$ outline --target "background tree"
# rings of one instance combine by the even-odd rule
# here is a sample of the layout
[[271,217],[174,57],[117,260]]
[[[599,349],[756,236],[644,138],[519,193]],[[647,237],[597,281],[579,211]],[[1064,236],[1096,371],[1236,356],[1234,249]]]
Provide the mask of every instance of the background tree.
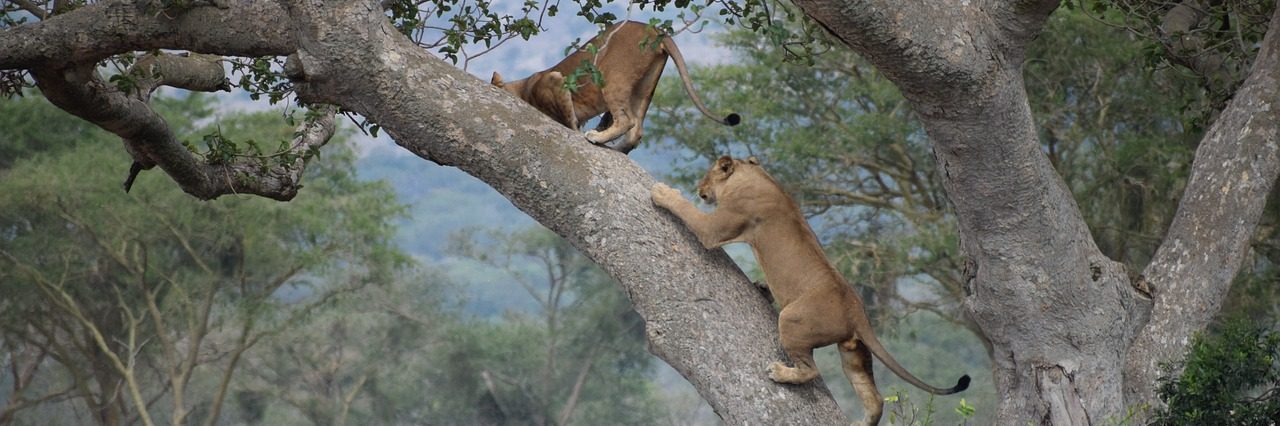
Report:
[[653,369],[643,344],[643,324],[613,280],[560,237],[542,228],[528,228],[510,234],[472,230],[454,235],[452,251],[503,271],[510,277],[510,291],[522,291],[535,301],[532,312],[508,311],[500,324],[470,323],[467,329],[457,331],[451,359],[471,358],[453,367],[483,380],[479,392],[481,422],[503,424],[648,424],[661,417],[661,406],[646,379]]
[[[186,424],[191,420],[214,425],[225,401],[233,374],[246,352],[264,337],[337,292],[355,289],[380,278],[404,260],[388,243],[390,232],[385,222],[400,212],[384,185],[356,182],[347,169],[353,157],[336,149],[314,169],[308,181],[316,194],[286,208],[261,199],[231,199],[199,206],[182,201],[186,196],[159,182],[143,183],[123,198],[106,169],[91,166],[120,155],[100,142],[20,161],[7,171],[0,192],[0,228],[5,230],[0,242],[1,286],[6,298],[0,305],[2,340],[13,361],[5,376],[16,385],[0,415],[5,422],[16,419],[20,410],[44,402],[68,400],[73,413],[97,424]],[[270,114],[225,118],[217,124],[225,136],[286,138],[291,131]],[[197,119],[205,110],[197,97],[177,111]],[[14,133],[33,137],[30,146],[44,146],[37,132],[25,133],[17,126]],[[64,115],[25,124],[30,127],[59,121]],[[212,388],[192,391],[199,381],[210,383]]]
[[445,306],[454,290],[437,272],[424,271],[397,274],[384,281],[335,297],[332,304],[316,311],[291,329],[265,341],[260,349],[247,355],[234,387],[239,421],[248,424],[301,424],[324,425],[366,424],[417,424],[437,422],[443,419],[439,401],[460,398],[436,380],[448,367],[434,362],[449,340],[449,332],[456,327],[457,313]]
[[[212,91],[224,85],[216,78],[187,79],[215,67],[197,57],[180,60],[172,70],[147,66],[123,78],[126,87],[108,85],[95,75],[96,63],[112,55],[159,48],[238,56],[291,56],[284,69],[301,101],[337,104],[363,116],[421,158],[457,166],[482,179],[580,249],[622,283],[645,322],[651,349],[685,375],[728,423],[743,423],[764,417],[782,422],[843,423],[820,383],[802,387],[776,386],[750,368],[779,358],[770,310],[720,252],[705,252],[649,204],[646,194],[653,181],[624,158],[585,145],[579,136],[423,51],[394,28],[377,2],[319,4],[290,1],[207,5],[136,2],[94,4],[0,33],[0,68],[9,69],[4,81],[28,71],[54,104],[116,133],[132,148],[140,169],[155,163],[188,192],[205,199],[232,192],[291,198],[305,156],[330,133],[323,112],[294,143],[268,156],[225,149],[193,155],[173,139],[170,129],[141,103],[157,83]],[[1278,170],[1275,108],[1280,38],[1271,24],[1242,82],[1197,147],[1186,189],[1163,241],[1142,273],[1133,275],[1100,251],[1067,185],[1044,154],[1029,104],[1022,69],[1029,42],[1039,34],[1058,1],[969,1],[946,5],[874,1],[829,2],[796,1],[802,11],[879,69],[903,93],[931,140],[935,166],[954,210],[965,264],[963,309],[992,344],[1000,422],[1038,421],[1061,424],[1100,421],[1153,400],[1158,364],[1176,358],[1193,332],[1201,329],[1218,310],[1255,229]],[[732,19],[771,29],[763,3],[748,2],[753,8],[727,10]],[[71,27],[84,36],[65,37]],[[214,180],[214,176],[256,177]]]

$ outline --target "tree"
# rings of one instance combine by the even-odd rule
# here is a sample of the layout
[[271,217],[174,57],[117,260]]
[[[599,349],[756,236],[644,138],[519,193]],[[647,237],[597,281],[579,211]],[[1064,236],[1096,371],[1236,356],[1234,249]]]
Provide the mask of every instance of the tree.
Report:
[[651,370],[651,359],[643,350],[643,324],[612,280],[561,237],[537,226],[508,234],[470,230],[453,236],[452,251],[504,272],[512,279],[512,291],[522,290],[536,302],[533,312],[507,312],[500,324],[473,323],[458,333],[463,341],[452,358],[471,357],[463,366],[454,367],[461,373],[482,378],[483,420],[501,424],[517,424],[524,422],[541,425],[596,424],[648,424],[658,417],[657,404],[644,379]]
[[[399,212],[385,186],[357,182],[347,169],[353,157],[336,149],[307,176],[316,194],[286,208],[261,199],[230,199],[204,205],[191,204],[186,196],[159,182],[144,183],[122,198],[105,169],[90,167],[108,158],[122,159],[119,152],[103,144],[83,144],[49,156],[19,160],[0,186],[0,266],[0,289],[6,296],[0,304],[0,341],[7,354],[4,377],[15,384],[0,412],[0,424],[20,418],[20,411],[48,403],[72,400],[71,407],[101,425],[161,422],[177,425],[197,421],[210,426],[218,420],[235,371],[250,348],[337,292],[352,290],[380,277],[403,260],[389,245],[390,231],[384,223]],[[290,132],[269,114],[224,118],[219,125],[226,134],[283,137]],[[202,383],[212,383],[211,388],[192,391]]]
[[[168,4],[144,1],[99,3],[68,10],[47,20],[6,29],[0,36],[0,69],[28,71],[55,105],[122,136],[142,168],[156,164],[187,192],[203,199],[234,192],[289,198],[308,150],[325,140],[327,123],[317,119],[270,162],[225,155],[194,156],[180,145],[140,99],[158,81],[176,86],[182,67],[156,75],[143,69],[127,93],[93,75],[96,63],[112,55],[142,50],[170,49],[229,56],[287,56],[284,72],[302,102],[334,104],[365,117],[422,159],[458,167],[488,183],[537,220],[571,242],[622,284],[645,323],[651,350],[685,375],[726,422],[843,423],[821,382],[799,387],[773,385],[755,368],[781,358],[771,310],[721,251],[706,251],[647,200],[653,180],[623,156],[586,145],[578,135],[424,51],[396,29],[378,2],[229,2]],[[964,310],[993,345],[1000,422],[1083,423],[1120,415],[1128,405],[1153,403],[1158,363],[1176,358],[1192,333],[1203,328],[1218,308],[1239,265],[1280,167],[1276,138],[1280,25],[1271,25],[1241,84],[1199,144],[1185,192],[1161,246],[1136,279],[1099,250],[1070,191],[1042,151],[1021,73],[1028,43],[1039,34],[1058,1],[969,1],[950,4],[850,0],[845,2],[796,1],[802,11],[875,66],[904,94],[931,141],[935,164],[957,218],[964,268]],[[209,77],[187,87],[213,91],[223,83]],[[745,22],[764,26],[757,13]]]
[[457,319],[444,305],[452,291],[438,274],[423,270],[396,274],[379,283],[333,297],[332,303],[310,315],[295,326],[264,341],[259,349],[245,357],[245,366],[240,369],[234,389],[240,421],[249,424],[280,424],[293,419],[304,419],[314,425],[379,424],[414,424],[435,423],[444,419],[436,404],[424,404],[428,400],[451,397],[455,391],[436,384],[440,368],[432,363],[435,354],[442,352]]
[[[1277,25],[1272,25],[1244,82],[1199,145],[1186,189],[1168,232],[1152,261],[1134,278],[1099,251],[1065,185],[1041,150],[1027,100],[1021,69],[1027,43],[1037,34],[1057,2],[1016,2],[947,9],[929,9],[907,5],[845,9],[799,1],[800,7],[874,64],[899,86],[924,124],[960,224],[961,244],[969,259],[966,310],[993,343],[1002,422],[1031,419],[1058,424],[1098,421],[1123,412],[1126,404],[1151,403],[1158,363],[1175,358],[1192,331],[1202,329],[1216,312],[1237,269],[1277,174],[1275,111],[1269,107],[1276,95]],[[901,14],[902,20],[878,19],[887,11]]]

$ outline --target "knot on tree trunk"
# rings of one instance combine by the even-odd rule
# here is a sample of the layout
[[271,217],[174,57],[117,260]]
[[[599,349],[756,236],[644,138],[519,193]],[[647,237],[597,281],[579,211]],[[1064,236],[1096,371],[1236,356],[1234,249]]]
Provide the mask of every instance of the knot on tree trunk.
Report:
[[1036,367],[1036,378],[1042,401],[1048,408],[1046,418],[1042,420],[1042,424],[1055,425],[1086,425],[1091,424],[1088,415],[1085,410],[1071,372],[1059,364],[1050,366]]

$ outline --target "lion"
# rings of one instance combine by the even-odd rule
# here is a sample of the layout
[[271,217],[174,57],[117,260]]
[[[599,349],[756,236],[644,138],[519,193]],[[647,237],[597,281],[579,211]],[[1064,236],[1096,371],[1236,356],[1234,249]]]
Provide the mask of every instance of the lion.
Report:
[[[627,154],[638,145],[643,133],[643,120],[668,57],[673,59],[689,97],[702,113],[713,120],[731,126],[740,123],[740,116],[734,112],[721,119],[713,115],[695,93],[682,55],[671,38],[642,23],[628,21],[611,26],[602,34],[588,41],[587,46],[578,50],[551,68],[518,81],[504,82],[498,71],[493,73],[490,83],[515,95],[566,127],[577,130],[589,119],[605,113],[597,128],[586,133],[586,138],[594,144],[602,145],[625,134],[626,138],[613,149]],[[566,90],[565,79],[587,64],[593,64],[603,78],[603,85],[598,87],[588,75],[576,79],[576,90]]]
[[656,205],[673,213],[694,233],[703,246],[709,249],[735,242],[749,243],[765,277],[765,282],[780,310],[778,322],[781,344],[795,367],[777,361],[768,366],[769,377],[776,383],[803,384],[819,376],[811,352],[816,348],[837,343],[841,355],[843,371],[864,404],[863,425],[877,425],[882,413],[883,401],[874,383],[871,361],[872,353],[902,379],[932,394],[945,395],[966,390],[971,378],[963,375],[953,388],[942,389],[928,385],[907,371],[889,354],[876,337],[860,298],[827,259],[815,235],[796,204],[758,163],[754,156],[742,161],[725,156],[718,159],[697,186],[698,196],[717,207],[710,213],[704,213],[683,197],[679,191],[661,183],[654,184],[650,197]]

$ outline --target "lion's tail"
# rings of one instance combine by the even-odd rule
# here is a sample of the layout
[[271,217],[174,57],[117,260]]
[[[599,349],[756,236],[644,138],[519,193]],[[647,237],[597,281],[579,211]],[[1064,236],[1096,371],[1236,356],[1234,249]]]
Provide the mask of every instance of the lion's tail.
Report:
[[739,124],[741,119],[738,113],[731,113],[723,118],[720,118],[713,114],[703,103],[695,91],[688,73],[684,59],[673,39],[668,35],[661,35],[662,45],[674,62],[678,71],[686,91],[697,108],[706,116],[711,119],[729,126],[733,126]]
[[947,395],[956,393],[966,390],[970,383],[969,375],[963,375],[953,387],[944,389],[931,386],[914,376],[898,363],[888,352],[880,342],[871,328],[869,320],[864,311],[862,321],[852,321],[857,336],[868,348],[872,354],[883,362],[887,368],[904,380],[932,394],[939,395]]

